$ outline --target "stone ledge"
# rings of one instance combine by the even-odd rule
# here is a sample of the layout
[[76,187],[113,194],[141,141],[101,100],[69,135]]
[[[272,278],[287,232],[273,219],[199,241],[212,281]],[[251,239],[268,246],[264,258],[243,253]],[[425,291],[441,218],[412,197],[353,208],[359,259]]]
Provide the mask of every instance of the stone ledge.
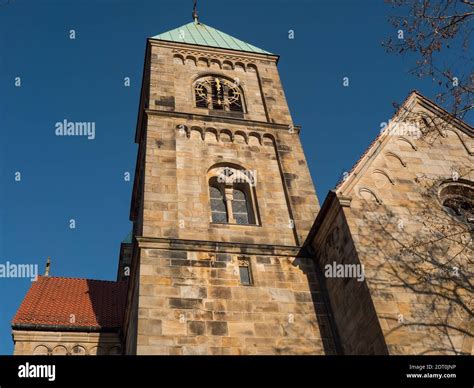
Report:
[[212,251],[218,253],[227,253],[270,256],[288,256],[295,257],[300,255],[301,248],[297,246],[274,245],[254,244],[204,241],[198,240],[191,240],[164,238],[144,237],[136,237],[139,249],[159,249],[166,250],[189,251]]
[[[155,116],[163,116],[179,118],[183,118],[196,121],[210,123],[216,122],[227,123],[248,127],[263,127],[288,132],[289,128],[289,124],[266,122],[268,121],[259,121],[229,117],[215,116],[201,114],[172,111],[166,111],[149,108],[145,110],[146,115]],[[293,125],[293,133],[298,135],[301,131],[301,127],[297,125]]]

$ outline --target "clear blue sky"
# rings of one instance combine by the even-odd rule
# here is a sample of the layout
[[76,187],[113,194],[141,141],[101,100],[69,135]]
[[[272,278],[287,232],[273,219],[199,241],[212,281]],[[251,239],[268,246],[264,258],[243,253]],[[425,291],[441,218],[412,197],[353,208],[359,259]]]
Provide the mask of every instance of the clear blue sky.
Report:
[[[125,171],[133,175],[137,149],[134,137],[146,38],[191,22],[192,0],[122,0],[0,0],[0,262],[38,264],[43,273],[46,256],[52,256],[52,274],[58,276],[115,279],[120,240],[130,231],[129,211],[133,178],[127,183],[123,178]],[[407,74],[410,62],[385,53],[380,43],[388,35],[395,34],[387,20],[391,8],[379,0],[344,1],[260,0],[230,1],[200,0],[199,12],[202,22],[264,49],[281,55],[279,67],[287,98],[295,123],[302,126],[302,142],[321,203],[344,171],[348,170],[379,131],[381,122],[388,121],[393,112],[392,102],[402,102],[412,89],[418,89],[430,98],[436,90],[430,81],[420,81]],[[12,354],[10,322],[32,282],[27,279],[0,279],[0,354]],[[96,139],[54,136],[54,124],[65,119],[72,121],[92,121],[96,123]],[[123,77],[131,77],[131,88],[123,87]],[[350,87],[342,87],[342,77],[349,77]],[[76,30],[76,40],[69,40],[70,29]],[[295,30],[295,39],[288,40],[289,29]],[[69,229],[69,219],[75,219],[76,229]],[[21,77],[21,87],[15,87],[15,77]],[[15,172],[21,172],[21,182],[15,181]]]

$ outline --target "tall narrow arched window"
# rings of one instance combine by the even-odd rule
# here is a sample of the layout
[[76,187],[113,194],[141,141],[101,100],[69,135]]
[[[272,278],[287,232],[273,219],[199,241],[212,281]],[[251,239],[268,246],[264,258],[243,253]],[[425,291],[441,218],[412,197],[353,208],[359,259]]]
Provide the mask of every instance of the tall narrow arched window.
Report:
[[251,222],[249,215],[249,206],[247,196],[244,190],[240,188],[234,188],[233,191],[232,208],[233,216],[237,224],[250,224]]
[[219,223],[226,223],[228,219],[227,210],[224,195],[220,188],[216,186],[210,186],[210,200],[211,206],[212,222]]
[[196,107],[201,108],[207,108],[211,110],[220,110],[234,112],[244,112],[244,108],[242,92],[238,81],[233,82],[233,81],[220,77],[208,76],[198,80],[194,85],[194,91],[196,102]]

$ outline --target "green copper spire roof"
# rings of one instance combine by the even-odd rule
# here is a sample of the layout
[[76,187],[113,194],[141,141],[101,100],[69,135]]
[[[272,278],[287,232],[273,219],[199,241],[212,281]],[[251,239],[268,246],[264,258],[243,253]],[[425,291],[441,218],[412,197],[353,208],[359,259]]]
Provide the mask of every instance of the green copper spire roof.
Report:
[[212,27],[203,24],[199,22],[192,22],[177,28],[152,37],[152,39],[155,39],[174,42],[178,42],[197,45],[213,47],[251,52],[263,54],[271,54],[271,53],[233,37]]

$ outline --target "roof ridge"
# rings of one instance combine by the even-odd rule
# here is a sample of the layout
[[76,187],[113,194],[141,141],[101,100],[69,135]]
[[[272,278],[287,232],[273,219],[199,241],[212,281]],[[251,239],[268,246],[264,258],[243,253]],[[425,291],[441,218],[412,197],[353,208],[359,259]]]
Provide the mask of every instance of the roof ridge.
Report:
[[47,276],[39,275],[38,278],[47,279],[55,279],[74,280],[84,280],[98,282],[117,283],[121,283],[126,281],[124,280],[117,281],[113,280],[94,279],[88,278],[66,277],[64,276]]
[[[410,101],[412,99],[416,96],[422,100],[428,102],[434,108],[446,115],[451,120],[460,125],[473,129],[469,124],[453,115],[440,106],[435,102],[422,94],[418,90],[414,89],[408,94],[404,100],[398,107],[390,119],[390,121],[396,120],[399,116],[403,114],[403,110]],[[337,191],[343,187],[344,183],[348,181],[348,178],[352,176],[357,168],[363,164],[364,160],[369,153],[382,139],[387,133],[384,129],[375,137],[371,143],[367,146],[348,172],[346,176],[340,179],[337,183],[334,189]]]
[[410,97],[414,94],[415,94],[421,98],[428,102],[443,113],[449,117],[449,119],[453,121],[462,126],[467,126],[469,129],[474,130],[474,127],[470,124],[462,119],[457,117],[453,114],[441,106],[433,100],[429,98],[424,95],[419,91],[417,89],[413,89],[408,96],[404,102],[400,107],[402,107],[404,103],[406,103]]

